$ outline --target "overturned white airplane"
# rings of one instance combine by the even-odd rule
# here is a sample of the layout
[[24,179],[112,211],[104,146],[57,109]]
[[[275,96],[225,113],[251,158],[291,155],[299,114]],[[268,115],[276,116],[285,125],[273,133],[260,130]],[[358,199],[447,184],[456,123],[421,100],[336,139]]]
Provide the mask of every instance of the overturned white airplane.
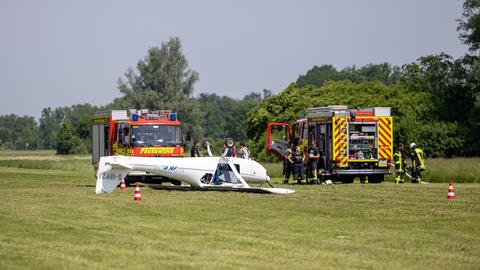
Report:
[[253,160],[238,158],[204,157],[188,158],[144,157],[112,156],[100,157],[99,168],[97,174],[96,193],[111,193],[130,172],[143,172],[152,174],[183,182],[189,185],[187,188],[203,190],[220,190],[280,194],[287,194],[294,193],[294,190],[283,188],[274,188],[252,187],[248,184],[260,184],[269,183],[270,178],[265,168],[257,162]]

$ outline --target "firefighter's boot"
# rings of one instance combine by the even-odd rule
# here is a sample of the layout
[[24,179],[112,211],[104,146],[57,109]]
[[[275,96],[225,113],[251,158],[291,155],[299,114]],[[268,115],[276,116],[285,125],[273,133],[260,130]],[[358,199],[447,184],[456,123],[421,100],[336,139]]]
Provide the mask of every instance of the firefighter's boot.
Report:
[[396,184],[400,184],[398,183],[403,184],[404,182],[404,178],[403,180],[402,176],[398,175],[396,177]]

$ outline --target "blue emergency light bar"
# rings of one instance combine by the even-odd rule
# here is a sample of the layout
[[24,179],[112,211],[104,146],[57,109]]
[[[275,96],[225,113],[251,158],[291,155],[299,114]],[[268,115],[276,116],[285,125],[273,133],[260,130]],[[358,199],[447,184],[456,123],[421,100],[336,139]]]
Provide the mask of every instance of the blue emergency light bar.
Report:
[[169,116],[169,120],[172,121],[176,121],[177,119],[177,114],[175,113],[170,113]]
[[132,121],[138,121],[138,119],[139,115],[137,113],[133,113],[131,116]]

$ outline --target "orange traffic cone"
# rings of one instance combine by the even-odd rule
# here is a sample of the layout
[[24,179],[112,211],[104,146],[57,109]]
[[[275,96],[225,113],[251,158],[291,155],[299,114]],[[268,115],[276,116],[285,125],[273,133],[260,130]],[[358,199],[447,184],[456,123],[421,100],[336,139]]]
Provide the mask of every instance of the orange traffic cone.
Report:
[[455,195],[452,181],[451,180],[449,184],[448,195],[448,200],[453,200],[455,199]]
[[141,195],[140,188],[138,182],[136,182],[136,184],[134,196],[134,201],[141,201],[142,199],[141,200]]
[[127,189],[126,188],[125,180],[123,178],[121,181],[120,188],[123,190]]

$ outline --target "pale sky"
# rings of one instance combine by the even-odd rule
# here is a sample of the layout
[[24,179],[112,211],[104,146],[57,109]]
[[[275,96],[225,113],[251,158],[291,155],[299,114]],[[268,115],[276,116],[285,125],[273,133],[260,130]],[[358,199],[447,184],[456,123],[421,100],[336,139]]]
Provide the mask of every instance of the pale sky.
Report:
[[105,105],[121,95],[116,86],[117,79],[130,67],[135,67],[138,60],[146,55],[148,49],[157,46],[175,35],[181,38],[184,53],[191,68],[199,73],[200,79],[195,86],[194,95],[205,92],[239,98],[253,91],[259,92],[266,88],[278,93],[315,65],[331,64],[340,69],[346,66],[388,62],[397,65],[413,62],[420,56],[444,52],[458,58],[468,51],[458,38],[456,19],[461,18],[462,2],[455,0],[351,0],[283,1],[279,0],[205,1],[60,1],[40,1],[0,0],[0,115],[13,113],[39,117],[42,109],[48,107],[70,106],[79,103]]

